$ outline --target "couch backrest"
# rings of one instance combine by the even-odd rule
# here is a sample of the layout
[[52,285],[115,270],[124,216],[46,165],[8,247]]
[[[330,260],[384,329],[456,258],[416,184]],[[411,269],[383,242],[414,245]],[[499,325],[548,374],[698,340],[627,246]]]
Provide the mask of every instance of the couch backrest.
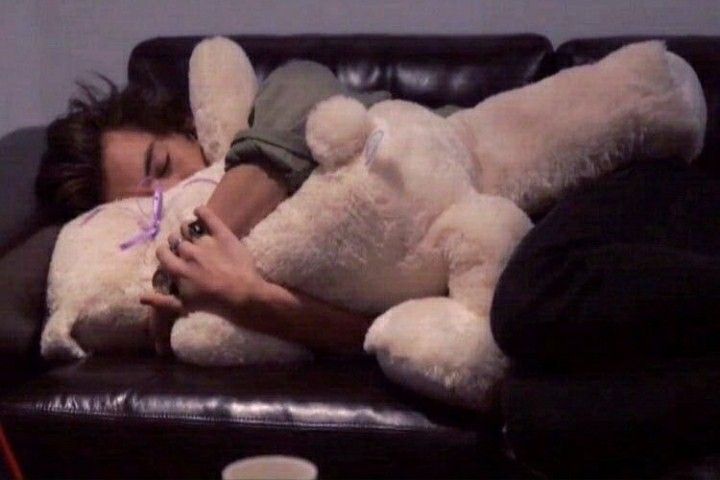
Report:
[[555,55],[556,66],[560,69],[593,62],[624,45],[639,41],[658,38],[665,40],[668,48],[689,62],[697,73],[704,91],[708,108],[708,119],[704,150],[697,162],[698,166],[716,175],[720,175],[720,37],[685,36],[681,37],[659,37],[626,36],[600,39],[579,39],[570,41],[559,46]]
[[[330,67],[345,85],[356,91],[387,90],[395,97],[418,102],[433,107],[451,104],[468,107],[497,92],[531,83],[550,73],[552,47],[547,38],[537,35],[442,37],[360,36],[293,36],[289,37],[231,36],[245,49],[261,80],[279,65],[293,58],[303,58],[316,61]],[[187,92],[188,61],[193,48],[203,37],[159,37],[143,42],[132,51],[129,63],[128,77],[130,82],[145,84],[159,83],[177,92]]]
[[[528,84],[562,69],[595,61],[623,45],[652,38],[664,39],[669,48],[687,60],[698,73],[708,103],[708,126],[704,151],[697,164],[720,176],[720,57],[720,37],[700,37],[696,36],[666,37],[631,36],[573,40],[562,44],[554,53],[550,42],[544,37],[532,34],[516,35],[450,37],[361,35],[357,36],[327,36],[309,35],[282,37],[270,36],[232,36],[247,52],[261,80],[282,63],[293,58],[311,59],[329,66],[348,87],[360,91],[381,89],[390,91],[394,97],[415,101],[433,107],[451,104],[465,107],[472,106],[494,93]],[[163,37],[144,41],[133,49],[128,66],[128,81],[143,84],[159,84],[183,96],[187,90],[188,61],[193,48],[203,37]]]

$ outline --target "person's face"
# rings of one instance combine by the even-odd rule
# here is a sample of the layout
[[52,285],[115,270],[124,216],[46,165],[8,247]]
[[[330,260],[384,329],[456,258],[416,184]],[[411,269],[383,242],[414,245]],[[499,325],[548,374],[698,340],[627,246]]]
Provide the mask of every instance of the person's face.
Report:
[[192,139],[180,134],[172,134],[165,136],[158,136],[143,131],[128,129],[118,129],[105,132],[102,138],[103,201],[110,201],[128,197],[152,194],[152,182],[143,182],[148,177],[155,180],[166,190],[186,178],[207,166],[199,144]]

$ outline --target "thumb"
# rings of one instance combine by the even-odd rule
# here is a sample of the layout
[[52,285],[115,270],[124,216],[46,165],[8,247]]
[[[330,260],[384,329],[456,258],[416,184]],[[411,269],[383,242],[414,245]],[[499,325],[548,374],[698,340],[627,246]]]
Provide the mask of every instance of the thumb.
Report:
[[154,308],[167,314],[173,314],[176,316],[183,314],[185,310],[183,303],[180,299],[174,296],[164,294],[157,292],[148,292],[140,296],[140,303]]

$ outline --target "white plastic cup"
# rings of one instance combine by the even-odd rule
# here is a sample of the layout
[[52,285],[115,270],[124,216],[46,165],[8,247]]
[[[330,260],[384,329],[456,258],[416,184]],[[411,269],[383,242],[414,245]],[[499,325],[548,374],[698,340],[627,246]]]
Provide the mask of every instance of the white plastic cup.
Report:
[[222,471],[222,480],[316,480],[318,475],[318,469],[313,463],[303,458],[280,455],[266,455],[250,457],[235,461],[227,465]]

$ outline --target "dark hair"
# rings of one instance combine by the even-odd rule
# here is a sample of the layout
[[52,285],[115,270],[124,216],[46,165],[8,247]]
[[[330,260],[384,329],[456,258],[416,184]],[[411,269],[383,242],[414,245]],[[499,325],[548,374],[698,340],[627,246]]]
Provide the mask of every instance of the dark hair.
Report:
[[115,129],[126,128],[136,129],[159,135],[174,133],[195,135],[187,97],[171,94],[162,88],[131,85],[120,91],[115,84],[104,76],[99,76],[106,84],[107,90],[85,83],[78,83],[80,93],[70,100],[67,113],[50,124],[47,130],[47,143],[35,184],[36,192],[42,205],[50,215],[58,219],[69,219],[101,203],[102,197],[102,133]]

